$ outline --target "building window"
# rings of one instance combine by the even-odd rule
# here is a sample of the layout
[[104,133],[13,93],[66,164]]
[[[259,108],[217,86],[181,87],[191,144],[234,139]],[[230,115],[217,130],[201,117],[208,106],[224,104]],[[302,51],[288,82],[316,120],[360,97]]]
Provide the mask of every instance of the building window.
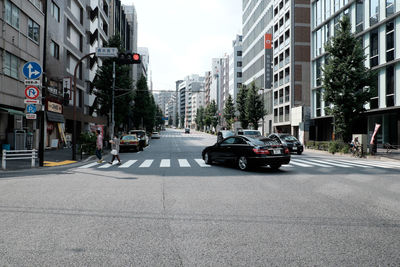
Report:
[[320,86],[322,82],[322,78],[321,76],[322,70],[321,72],[322,62],[322,58],[320,58],[315,61],[316,63],[315,75],[316,79],[316,86]]
[[51,15],[59,22],[60,22],[60,9],[54,2],[53,0],[51,3],[51,8],[50,6],[51,11]]
[[242,77],[242,72],[237,72],[237,77],[240,78]]
[[386,24],[386,61],[388,62],[394,60],[394,37],[394,23],[395,22],[391,21]]
[[340,8],[340,1],[342,0],[334,0],[334,12],[337,12]]
[[237,56],[242,56],[242,51],[237,51]]
[[237,83],[237,88],[241,88],[242,87],[242,83]]
[[390,66],[386,68],[386,105],[387,107],[394,106],[394,86],[395,82],[394,73],[394,66]]
[[5,3],[5,14],[6,22],[18,29],[19,29],[19,11],[18,7],[7,0]]
[[370,31],[370,67],[373,67],[379,64],[379,52],[378,48],[379,40],[378,29],[377,29]]
[[379,0],[370,0],[370,24],[371,26],[377,23],[378,23],[379,19]]
[[324,15],[325,13],[325,18],[323,19],[328,19],[331,15],[331,0],[324,0],[325,2],[325,10]]
[[35,41],[35,42],[39,43],[40,31],[40,27],[37,23],[30,19],[28,19],[28,37]]
[[379,95],[378,97],[379,85],[378,86],[379,77],[377,76],[375,76],[372,86],[371,91],[372,89],[372,96],[370,100],[370,109],[377,109],[379,106]]
[[52,56],[58,60],[59,58],[59,45],[57,44],[53,41],[51,41],[50,46],[50,52],[51,56]]
[[283,122],[283,113],[284,115],[283,111],[283,107],[280,107],[279,110],[279,122]]
[[242,62],[240,61],[237,62],[237,67],[242,67]]
[[278,121],[278,109],[274,109],[274,123],[277,123]]
[[279,104],[282,104],[284,101],[283,89],[280,89],[279,92]]
[[395,4],[395,0],[386,0],[386,16],[388,17],[393,14],[394,14]]
[[12,77],[18,79],[19,60],[18,57],[14,56],[6,51],[4,52],[3,61],[3,70],[4,74]]
[[290,116],[290,107],[289,106],[285,106],[285,121],[289,121],[290,119],[289,120]]
[[285,88],[285,103],[289,102],[290,98],[290,87],[288,86],[286,87]]
[[364,5],[363,0],[358,0],[356,4],[356,33],[363,31],[364,27],[363,28],[364,16]]
[[315,89],[315,100],[316,98],[315,102],[316,112],[316,117],[320,117],[321,115],[321,92],[318,88],[316,91]]

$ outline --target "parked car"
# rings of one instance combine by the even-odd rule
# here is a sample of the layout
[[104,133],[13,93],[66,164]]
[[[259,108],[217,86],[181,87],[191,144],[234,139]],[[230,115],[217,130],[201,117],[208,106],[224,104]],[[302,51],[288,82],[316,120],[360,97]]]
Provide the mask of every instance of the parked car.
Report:
[[190,128],[185,128],[185,134],[190,134]]
[[151,136],[151,139],[160,139],[161,136],[160,135],[158,132],[153,132]]
[[285,133],[273,133],[269,135],[268,138],[275,140],[280,143],[286,146],[288,146],[287,147],[291,153],[296,153],[299,155],[301,155],[304,150],[304,147],[298,139],[292,135]]
[[250,137],[255,138],[260,137],[262,136],[260,132],[261,131],[256,130],[246,129],[240,129],[236,131],[237,136],[238,135],[241,135]]
[[245,136],[232,136],[222,140],[222,141],[211,146],[205,148],[202,153],[202,157],[206,164],[212,164],[213,162],[226,163],[234,163],[240,170],[246,170],[252,166],[259,166],[268,165],[273,169],[279,169],[284,164],[289,164],[290,160],[290,154],[288,148],[274,140],[266,138],[261,141],[261,140]]
[[235,133],[231,131],[227,130],[222,130],[218,132],[217,135],[217,142],[219,142],[228,137],[236,135],[235,134]]
[[149,142],[149,139],[144,130],[130,130],[129,133],[130,134],[136,135],[139,141],[139,150],[142,151],[144,147],[148,146]]
[[126,135],[122,137],[120,141],[120,152],[126,151],[129,150],[134,149],[134,151],[138,151],[139,149],[139,141],[136,135]]

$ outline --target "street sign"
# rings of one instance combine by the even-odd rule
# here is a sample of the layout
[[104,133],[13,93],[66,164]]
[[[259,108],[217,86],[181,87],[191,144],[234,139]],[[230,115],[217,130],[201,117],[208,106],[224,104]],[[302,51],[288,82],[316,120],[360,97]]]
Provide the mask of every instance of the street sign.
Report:
[[33,86],[27,86],[25,90],[25,96],[30,99],[36,99],[39,95],[39,89],[37,87]]
[[38,86],[36,87],[41,86],[41,80],[31,80],[25,79],[25,83],[24,81],[25,86],[31,86],[29,85]]
[[118,53],[118,48],[112,47],[100,47],[96,49],[96,56],[99,57],[117,57]]
[[26,119],[36,119],[37,117],[37,115],[35,114],[26,114]]
[[26,109],[27,113],[35,113],[36,111],[37,110],[35,105],[34,104],[30,104],[28,105],[27,105]]
[[40,104],[40,100],[38,99],[25,99],[24,102],[26,104]]
[[23,72],[24,76],[28,79],[35,79],[39,78],[42,74],[42,69],[40,64],[36,62],[27,62],[23,67]]

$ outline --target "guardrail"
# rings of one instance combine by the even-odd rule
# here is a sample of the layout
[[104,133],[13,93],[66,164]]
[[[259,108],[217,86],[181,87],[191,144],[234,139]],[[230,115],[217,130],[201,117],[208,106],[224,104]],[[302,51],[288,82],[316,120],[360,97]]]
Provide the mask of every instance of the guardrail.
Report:
[[38,157],[37,156],[37,150],[33,149],[34,150],[3,150],[2,153],[2,169],[5,170],[6,170],[6,161],[9,160],[32,159],[31,160],[31,167],[35,167],[35,161]]

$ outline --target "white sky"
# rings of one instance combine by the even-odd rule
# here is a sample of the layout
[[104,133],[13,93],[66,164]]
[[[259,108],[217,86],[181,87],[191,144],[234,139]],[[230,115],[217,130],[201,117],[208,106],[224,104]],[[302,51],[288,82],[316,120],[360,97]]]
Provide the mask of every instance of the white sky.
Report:
[[152,71],[153,90],[175,90],[175,81],[182,79],[187,75],[196,74],[203,76],[206,71],[211,70],[211,59],[221,57],[226,53],[231,53],[232,41],[236,38],[236,34],[241,34],[241,6],[242,0],[121,0],[124,5],[135,5],[138,18],[138,47],[148,47],[150,56],[150,64]]

